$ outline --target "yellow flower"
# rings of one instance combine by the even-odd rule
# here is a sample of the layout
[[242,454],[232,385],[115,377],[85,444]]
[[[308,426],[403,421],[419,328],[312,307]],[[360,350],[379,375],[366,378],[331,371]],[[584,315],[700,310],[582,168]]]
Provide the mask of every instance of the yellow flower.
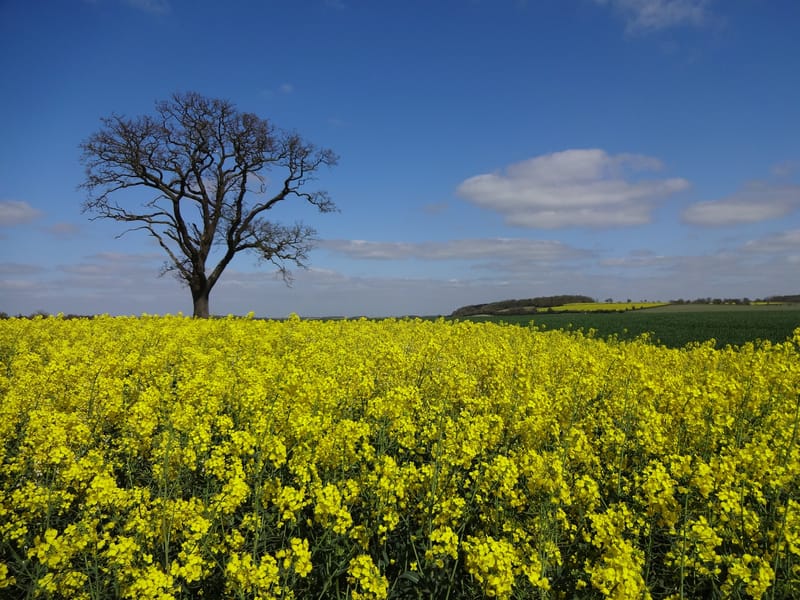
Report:
[[350,560],[348,567],[348,581],[354,588],[352,592],[352,596],[353,600],[382,600],[386,598],[388,593],[388,582],[375,565],[369,555],[361,554]]
[[443,567],[442,558],[448,556],[453,559],[457,559],[459,542],[458,537],[454,531],[448,526],[443,526],[437,528],[432,531],[429,537],[430,545],[425,554],[426,560],[436,561],[438,567]]
[[342,504],[343,499],[338,487],[329,483],[321,487],[316,489],[314,493],[314,506],[315,520],[322,525],[331,529],[338,534],[345,534],[352,524],[352,518],[349,512]]
[[305,577],[312,571],[311,553],[309,547],[309,543],[307,539],[292,538],[290,541],[294,562],[293,563],[293,567],[296,573],[301,577]]
[[282,486],[274,501],[280,513],[279,525],[288,522],[296,522],[299,511],[307,505],[309,501],[306,497],[304,489],[291,486]]
[[515,570],[518,566],[519,559],[512,544],[505,540],[498,540],[490,536],[480,537],[468,536],[463,545],[465,552],[465,563],[468,571],[479,583],[486,594],[491,597],[504,598],[509,598],[512,592],[515,578]]
[[124,590],[123,594],[125,598],[148,600],[174,600],[173,587],[173,577],[169,574],[165,573],[156,565],[151,565],[141,570],[136,572],[133,583]]
[[14,585],[17,579],[13,576],[9,575],[9,571],[8,566],[5,562],[0,562],[0,589],[8,587]]

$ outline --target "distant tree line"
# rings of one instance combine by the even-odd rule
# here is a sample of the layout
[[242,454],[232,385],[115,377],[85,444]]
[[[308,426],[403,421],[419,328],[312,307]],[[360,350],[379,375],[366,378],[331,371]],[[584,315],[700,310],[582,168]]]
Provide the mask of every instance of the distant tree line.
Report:
[[684,305],[685,304],[706,304],[721,305],[725,304],[730,305],[747,305],[752,303],[753,301],[746,297],[742,298],[715,298],[708,297],[704,298],[699,298],[688,300],[683,299],[669,300],[670,304]]
[[668,301],[672,304],[709,304],[720,305],[724,304],[733,305],[747,305],[756,302],[787,303],[800,303],[800,294],[795,295],[782,295],[770,296],[753,300],[746,297],[742,298],[699,298],[691,300],[678,299]]

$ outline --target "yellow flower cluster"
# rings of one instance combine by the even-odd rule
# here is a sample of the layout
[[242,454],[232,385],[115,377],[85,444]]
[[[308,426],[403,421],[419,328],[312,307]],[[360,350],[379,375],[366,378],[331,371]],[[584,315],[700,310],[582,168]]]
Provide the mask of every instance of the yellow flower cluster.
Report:
[[382,574],[369,555],[361,554],[350,560],[348,568],[348,580],[354,588],[349,595],[354,600],[380,600],[387,597],[388,586],[388,582]]
[[669,350],[642,339],[632,342],[596,339],[590,334],[481,323],[412,320],[276,321],[139,317],[6,319],[0,322],[0,597],[191,599],[195,598],[551,598],[800,598],[800,328],[784,343],[716,349],[710,343]]

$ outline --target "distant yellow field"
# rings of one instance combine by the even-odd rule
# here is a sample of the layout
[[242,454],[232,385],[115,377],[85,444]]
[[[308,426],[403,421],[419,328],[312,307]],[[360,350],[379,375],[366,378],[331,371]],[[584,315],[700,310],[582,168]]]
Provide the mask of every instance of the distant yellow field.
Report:
[[596,311],[620,311],[641,309],[662,306],[669,304],[664,302],[630,302],[608,303],[593,302],[591,303],[571,303],[558,306],[552,308],[553,311],[581,311],[585,312]]

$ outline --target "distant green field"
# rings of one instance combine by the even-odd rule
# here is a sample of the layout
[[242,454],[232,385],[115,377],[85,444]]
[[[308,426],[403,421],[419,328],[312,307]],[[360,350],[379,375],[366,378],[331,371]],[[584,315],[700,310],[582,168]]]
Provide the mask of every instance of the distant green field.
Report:
[[765,340],[775,343],[782,342],[791,337],[793,330],[800,327],[800,304],[738,306],[734,305],[722,305],[689,304],[667,306],[616,313],[560,313],[495,317],[472,317],[468,320],[500,322],[527,325],[531,323],[543,329],[594,329],[598,337],[617,336],[621,339],[633,339],[647,333],[652,334],[654,342],[670,347],[681,347],[691,342],[703,342],[714,339],[717,347],[736,346],[752,341]]

